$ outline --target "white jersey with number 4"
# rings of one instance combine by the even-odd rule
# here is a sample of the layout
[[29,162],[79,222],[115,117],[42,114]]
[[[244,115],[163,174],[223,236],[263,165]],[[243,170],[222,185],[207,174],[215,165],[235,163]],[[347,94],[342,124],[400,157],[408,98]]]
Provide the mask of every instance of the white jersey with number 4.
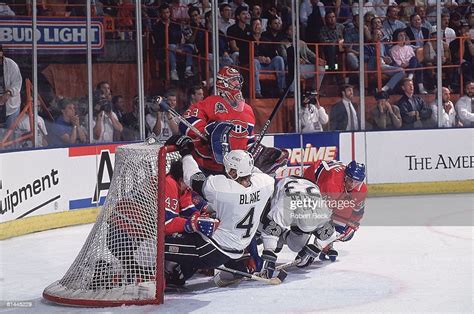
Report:
[[230,179],[223,175],[209,176],[207,179],[203,189],[203,193],[210,205],[216,212],[216,216],[220,221],[220,225],[209,240],[215,243],[222,252],[233,258],[241,257],[244,249],[249,245],[257,230],[262,213],[268,200],[272,196],[274,189],[274,179],[268,175],[260,172],[256,172],[253,172],[250,179],[251,185],[247,188],[237,182]]

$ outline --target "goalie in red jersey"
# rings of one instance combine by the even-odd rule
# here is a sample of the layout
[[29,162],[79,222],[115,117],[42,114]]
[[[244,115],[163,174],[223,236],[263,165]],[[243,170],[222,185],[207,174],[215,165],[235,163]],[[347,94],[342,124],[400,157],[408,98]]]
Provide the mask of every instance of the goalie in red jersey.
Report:
[[[346,167],[341,161],[323,161],[319,164],[316,164],[306,169],[304,173],[304,177],[311,180],[317,184],[326,202],[327,206],[333,210],[332,219],[336,230],[339,234],[337,240],[342,241],[349,241],[357,230],[364,213],[365,201],[367,194],[367,187],[364,182],[365,178],[365,165],[352,160]],[[320,255],[321,260],[328,257],[332,260],[336,259],[337,253],[330,245]]]
[[208,141],[202,140],[193,130],[180,122],[180,129],[181,133],[191,137],[195,142],[195,149],[193,156],[203,170],[205,170],[205,174],[218,174],[223,173],[223,156],[229,151],[238,149],[247,150],[248,146],[254,142],[254,135],[255,117],[252,108],[245,101],[242,95],[241,91],[243,80],[239,72],[233,68],[226,66],[219,71],[216,82],[217,90],[217,95],[212,95],[197,103],[191,105],[185,113],[184,118],[193,126],[206,136]]

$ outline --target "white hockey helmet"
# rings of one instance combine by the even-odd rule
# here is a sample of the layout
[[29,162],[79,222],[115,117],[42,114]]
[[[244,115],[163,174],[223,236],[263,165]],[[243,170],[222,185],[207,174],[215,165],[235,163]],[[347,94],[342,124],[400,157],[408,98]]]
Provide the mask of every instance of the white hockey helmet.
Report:
[[[226,173],[234,180],[238,178],[247,176],[251,174],[254,166],[254,160],[251,154],[244,150],[232,150],[224,156],[223,161]],[[233,179],[230,175],[231,169],[235,169],[237,173],[237,177]]]

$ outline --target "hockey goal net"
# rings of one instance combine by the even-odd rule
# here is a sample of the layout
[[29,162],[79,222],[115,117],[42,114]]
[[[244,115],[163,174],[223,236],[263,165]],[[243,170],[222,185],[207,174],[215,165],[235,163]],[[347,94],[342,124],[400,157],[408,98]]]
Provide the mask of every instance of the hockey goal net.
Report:
[[115,166],[109,191],[106,200],[90,233],[79,254],[63,278],[48,286],[43,293],[44,298],[53,302],[66,305],[98,307],[128,305],[155,304],[163,304],[164,282],[163,272],[164,262],[163,258],[164,236],[164,209],[165,175],[172,161],[179,159],[179,153],[173,151],[174,147],[155,144],[138,143],[118,147],[115,156]]

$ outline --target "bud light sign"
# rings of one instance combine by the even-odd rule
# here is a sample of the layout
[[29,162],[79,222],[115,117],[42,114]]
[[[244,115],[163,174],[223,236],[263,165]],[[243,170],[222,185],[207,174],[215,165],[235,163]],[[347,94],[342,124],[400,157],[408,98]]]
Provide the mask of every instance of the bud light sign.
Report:
[[[85,18],[57,18],[47,17],[47,18],[37,18],[37,27],[35,34],[39,53],[86,53],[87,43],[87,30]],[[16,53],[31,53],[33,37],[32,18],[27,18],[16,17],[12,18],[0,18],[0,42],[5,49],[12,50]],[[91,22],[91,27],[90,38],[93,52],[102,52],[104,45],[104,29],[102,19],[93,18]]]

